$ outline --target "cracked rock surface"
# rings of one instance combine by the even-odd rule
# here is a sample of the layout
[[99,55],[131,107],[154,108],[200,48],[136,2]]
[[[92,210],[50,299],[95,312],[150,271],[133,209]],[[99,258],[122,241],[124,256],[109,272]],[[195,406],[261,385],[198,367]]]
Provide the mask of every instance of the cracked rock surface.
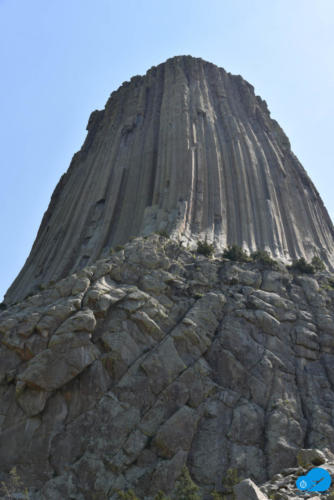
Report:
[[290,468],[291,476],[311,464],[314,457],[322,463],[330,463],[334,446],[334,296],[329,273],[323,272],[311,276],[289,273],[282,265],[275,271],[257,262],[241,263],[220,258],[210,259],[183,248],[176,241],[155,235],[133,239],[117,252],[53,284],[0,313],[0,479],[6,481],[10,469],[15,465],[33,500],[56,500],[69,497],[76,500],[117,499],[116,490],[132,488],[141,499],[152,499],[159,489],[171,494],[184,464],[206,500],[214,489],[230,500],[250,488],[252,493],[276,499],[294,498],[284,471]]

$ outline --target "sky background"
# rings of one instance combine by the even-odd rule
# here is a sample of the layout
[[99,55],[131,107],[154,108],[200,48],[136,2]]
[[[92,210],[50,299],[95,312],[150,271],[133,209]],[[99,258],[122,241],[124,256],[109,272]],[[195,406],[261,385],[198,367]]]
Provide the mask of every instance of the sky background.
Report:
[[267,101],[272,117],[278,121],[290,139],[292,148],[318,189],[333,220],[334,218],[334,163],[332,145],[334,138],[334,0],[328,0],[117,0],[0,0],[0,119],[1,173],[0,197],[1,231],[0,260],[0,300],[27,258],[53,191],[60,177],[67,169],[74,153],[79,149],[85,137],[88,118],[92,110],[103,108],[111,92],[132,76],[145,73],[151,66],[156,65],[175,55],[187,54],[205,59],[235,74],[240,74],[254,86],[257,94]]

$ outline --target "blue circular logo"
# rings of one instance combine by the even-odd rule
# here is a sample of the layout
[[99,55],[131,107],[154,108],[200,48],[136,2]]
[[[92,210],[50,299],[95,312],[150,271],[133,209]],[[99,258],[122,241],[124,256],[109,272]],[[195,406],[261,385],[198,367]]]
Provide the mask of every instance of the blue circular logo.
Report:
[[297,479],[296,484],[298,489],[304,491],[308,489],[308,483],[306,479],[306,476],[302,476]]
[[296,481],[296,485],[298,489],[302,491],[317,492],[321,492],[325,491],[330,488],[331,482],[331,477],[328,471],[325,469],[318,467],[319,468],[314,468],[309,471],[305,476],[300,476]]

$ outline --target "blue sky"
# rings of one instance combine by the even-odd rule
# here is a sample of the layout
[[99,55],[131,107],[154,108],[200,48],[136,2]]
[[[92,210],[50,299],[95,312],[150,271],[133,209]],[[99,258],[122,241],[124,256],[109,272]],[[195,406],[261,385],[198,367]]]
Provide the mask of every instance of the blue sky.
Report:
[[247,79],[267,102],[273,118],[277,120],[290,138],[293,150],[303,164],[319,191],[333,220],[334,198],[332,194],[334,179],[332,143],[334,139],[334,0],[126,0],[0,0],[0,59],[1,63],[0,96],[1,118],[0,122],[1,172],[0,198],[2,243],[0,247],[0,299],[25,262],[56,183],[68,167],[72,156],[81,146],[86,134],[85,130],[89,115],[95,109],[101,109],[112,91],[133,75],[145,73],[149,68],[175,55],[188,54],[203,58]]

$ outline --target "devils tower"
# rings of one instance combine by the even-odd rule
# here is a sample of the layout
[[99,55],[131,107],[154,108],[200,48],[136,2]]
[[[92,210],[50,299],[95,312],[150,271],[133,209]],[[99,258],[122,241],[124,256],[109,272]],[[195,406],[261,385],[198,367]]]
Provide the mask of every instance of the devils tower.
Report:
[[253,87],[239,76],[235,76],[210,63],[187,56],[173,58],[149,70],[144,77],[136,76],[112,93],[104,110],[92,112],[87,125],[88,135],[80,151],[75,154],[68,170],[59,181],[43,219],[37,237],[25,266],[4,297],[9,304],[23,298],[36,285],[61,278],[108,254],[110,247],[127,242],[131,237],[163,230],[187,244],[206,237],[218,251],[234,243],[249,251],[264,250],[285,261],[301,257],[311,258],[318,253],[329,267],[333,267],[333,226],[317,191],[305,171],[291,151],[289,141],[277,122],[271,119],[265,101],[255,95]]
[[[8,292],[0,309],[0,497],[36,500],[155,500],[188,498],[206,500],[297,500],[296,480],[318,465],[334,476],[334,331],[333,226],[317,191],[290,148],[288,140],[250,84],[207,62],[187,56],[173,58],[124,84],[110,97],[104,110],[91,113],[85,143],[56,187],[27,262]],[[301,257],[310,260],[317,255],[319,267],[292,266],[286,265]],[[222,251],[234,243],[246,252]]]

